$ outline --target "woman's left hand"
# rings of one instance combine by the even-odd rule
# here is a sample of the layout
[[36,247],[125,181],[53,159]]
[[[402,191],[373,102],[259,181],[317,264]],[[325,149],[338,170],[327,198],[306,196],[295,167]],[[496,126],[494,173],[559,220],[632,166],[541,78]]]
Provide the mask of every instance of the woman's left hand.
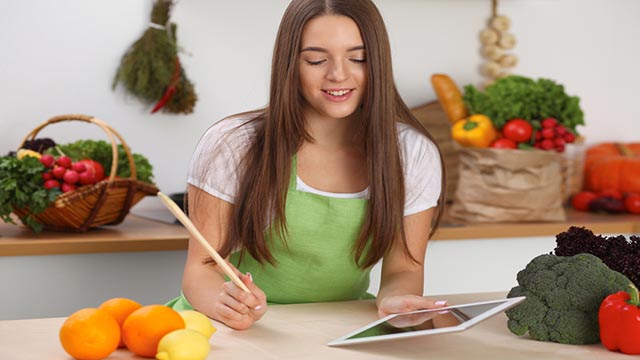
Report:
[[380,319],[391,314],[407,312],[415,310],[428,309],[435,309],[447,306],[447,302],[443,300],[436,300],[414,295],[401,295],[397,296],[390,296],[381,300],[378,307],[378,315]]

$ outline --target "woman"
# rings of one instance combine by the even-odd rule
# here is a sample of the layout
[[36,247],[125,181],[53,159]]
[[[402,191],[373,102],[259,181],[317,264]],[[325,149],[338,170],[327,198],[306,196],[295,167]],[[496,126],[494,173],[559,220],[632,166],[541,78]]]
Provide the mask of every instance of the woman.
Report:
[[290,303],[366,299],[370,268],[382,259],[382,277],[377,299],[379,316],[410,310],[443,306],[445,302],[423,298],[424,257],[428,239],[437,226],[442,210],[443,167],[438,148],[401,99],[393,83],[389,41],[381,15],[371,0],[293,0],[283,16],[274,48],[269,106],[264,109],[233,116],[214,124],[201,139],[190,165],[188,199],[190,216],[196,225],[222,256],[239,269],[238,273],[251,292],[247,293],[225,279],[220,270],[196,241],[190,240],[182,287],[183,295],[170,304],[177,309],[194,308],[236,329],[247,329],[267,311],[267,303]]

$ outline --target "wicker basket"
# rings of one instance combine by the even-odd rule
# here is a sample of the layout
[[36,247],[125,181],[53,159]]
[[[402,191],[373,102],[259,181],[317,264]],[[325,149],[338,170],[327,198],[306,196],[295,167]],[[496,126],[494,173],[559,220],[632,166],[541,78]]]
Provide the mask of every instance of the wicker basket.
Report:
[[[114,225],[122,222],[133,206],[145,196],[154,195],[159,191],[156,186],[137,180],[133,156],[128,146],[119,133],[106,123],[94,117],[78,114],[56,116],[46,121],[30,132],[23,140],[22,145],[28,140],[35,139],[36,135],[45,127],[52,124],[68,121],[81,121],[97,125],[106,133],[111,143],[113,160],[109,177],[93,185],[82,186],[73,191],[61,194],[43,213],[33,214],[27,209],[20,209],[14,208],[14,213],[21,218],[29,214],[46,229],[60,231],[84,232],[91,228],[103,225]],[[116,178],[118,163],[118,151],[116,137],[122,145],[127,155],[131,173],[129,178]]]

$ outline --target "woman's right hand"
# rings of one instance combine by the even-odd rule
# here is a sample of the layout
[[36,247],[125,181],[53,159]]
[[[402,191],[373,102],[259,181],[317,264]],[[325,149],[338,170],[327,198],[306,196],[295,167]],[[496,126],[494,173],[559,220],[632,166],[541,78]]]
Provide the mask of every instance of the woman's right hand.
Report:
[[244,274],[237,272],[240,279],[249,289],[250,293],[245,291],[230,281],[224,283],[214,305],[214,310],[216,314],[215,319],[223,322],[228,326],[237,330],[243,330],[247,329],[264,315],[267,309],[266,299],[266,295],[259,287],[254,284],[250,273]]

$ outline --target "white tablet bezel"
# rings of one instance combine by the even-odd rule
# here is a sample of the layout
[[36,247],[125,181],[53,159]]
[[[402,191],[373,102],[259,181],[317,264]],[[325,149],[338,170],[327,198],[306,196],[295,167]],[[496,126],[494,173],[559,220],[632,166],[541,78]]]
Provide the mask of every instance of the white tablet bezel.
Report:
[[403,315],[424,312],[433,310],[420,310],[404,313],[392,314],[364,326],[336,339],[329,342],[327,346],[339,346],[364,343],[403,338],[444,333],[457,332],[465,330],[487,319],[512,307],[524,300],[524,297],[509,298],[470,303],[453,305],[437,309],[438,311],[476,305],[485,305],[495,303],[503,303],[488,310],[469,320],[463,322],[456,326],[447,327],[392,334],[373,336],[364,338],[348,339],[348,338],[398,316]]

